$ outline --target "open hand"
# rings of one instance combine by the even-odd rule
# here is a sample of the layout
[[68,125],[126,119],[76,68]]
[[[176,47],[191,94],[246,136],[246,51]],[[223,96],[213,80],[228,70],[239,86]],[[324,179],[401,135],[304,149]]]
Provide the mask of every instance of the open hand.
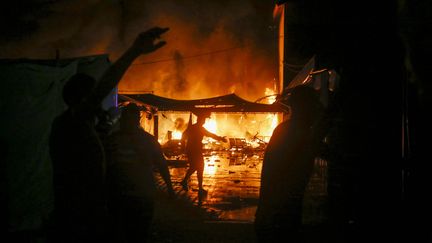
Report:
[[161,38],[160,35],[168,31],[169,29],[170,28],[166,28],[154,27],[150,29],[139,34],[133,44],[133,48],[137,50],[142,54],[150,53],[160,48],[166,44],[166,42],[164,41],[155,41]]

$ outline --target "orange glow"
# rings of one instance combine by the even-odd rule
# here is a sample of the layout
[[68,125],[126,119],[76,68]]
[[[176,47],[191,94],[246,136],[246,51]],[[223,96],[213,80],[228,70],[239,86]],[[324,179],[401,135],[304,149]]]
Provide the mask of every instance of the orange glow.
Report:
[[173,131],[172,134],[172,139],[181,139],[182,135],[182,132],[180,131]]
[[284,55],[285,49],[284,51],[285,45],[284,47],[285,33],[285,27],[284,23],[285,15],[284,5],[280,5],[281,10],[279,22],[279,30],[278,47],[278,51],[279,71],[279,90],[283,90],[284,70],[284,63],[283,65],[284,59]]
[[210,132],[213,133],[217,133],[217,123],[215,119],[207,119],[204,125],[202,126],[205,128]]
[[275,7],[273,11],[273,18],[275,19],[281,17],[281,16],[283,12],[283,6],[285,5],[275,5]]
[[[279,123],[279,119],[277,114],[214,114],[212,118],[207,120],[204,126],[207,130],[220,136],[226,136],[232,138],[245,138],[247,143],[250,143],[254,147],[255,143],[257,147],[260,140],[268,142],[275,128]],[[204,143],[207,144],[215,141],[211,138],[204,137]],[[227,148],[228,144],[220,142],[220,146]]]
[[217,167],[216,160],[220,160],[219,156],[215,155],[211,155],[208,162],[207,160],[205,163],[204,174],[207,175],[215,175],[217,171]]
[[276,91],[275,93],[272,89],[266,88],[265,93],[266,96],[268,96],[267,99],[267,103],[269,104],[273,104],[276,100],[276,95],[275,97]]
[[271,130],[274,130],[279,123],[279,120],[277,115],[276,114],[272,115],[273,117],[272,116]]
[[[196,24],[179,19],[174,16],[164,15],[154,20],[158,25],[170,27],[170,31],[162,36],[168,44],[153,54],[138,58],[128,70],[119,85],[119,90],[126,91],[152,91],[157,95],[177,99],[199,99],[234,93],[248,100],[255,100],[262,96],[261,92],[272,83],[275,73],[274,56],[270,55],[252,41],[247,38],[240,40],[225,26],[226,22],[222,19],[212,28],[212,32],[204,35],[196,28]],[[200,54],[213,52],[213,54],[205,55]],[[218,50],[228,50],[218,52]]]
[[[246,113],[227,113],[223,114],[219,113],[213,113],[211,119],[207,119],[204,126],[207,130],[220,136],[225,136],[228,138],[239,138],[246,139],[247,143],[253,144],[258,142],[259,140],[268,141],[274,130],[281,120],[278,114]],[[180,117],[188,121],[189,113],[170,113],[166,112],[163,116],[159,116],[159,140],[162,145],[167,141],[167,134],[170,130],[171,132],[172,139],[181,139],[181,132],[174,129],[172,129],[172,121],[179,117]],[[219,148],[229,148],[229,143],[217,142],[210,138],[204,137],[203,144],[216,143]]]
[[[265,51],[261,43],[256,43],[252,36],[244,35],[240,38],[234,34],[232,28],[226,28],[230,20],[222,18],[218,21],[203,36],[196,23],[161,12],[154,16],[153,21],[161,26],[169,26],[171,30],[162,36],[168,44],[154,53],[138,58],[123,77],[119,85],[119,91],[152,91],[156,95],[169,98],[184,100],[206,98],[234,93],[246,100],[254,101],[267,95],[277,93],[273,90],[280,90],[280,87],[273,87],[278,74],[275,62],[275,53]],[[273,132],[275,119],[274,115],[264,114],[239,113],[230,114],[213,114],[211,118],[206,121],[204,127],[216,135],[253,140],[255,135],[266,140]],[[180,136],[174,128],[173,121],[180,116],[188,123],[190,113],[173,113],[165,112],[164,116],[159,116],[158,132],[160,141],[166,143],[168,131],[172,131],[171,138],[177,140]],[[275,102],[275,97],[271,96],[264,101],[269,104]],[[271,46],[272,50],[276,52],[275,42],[270,42],[264,46]],[[211,53],[213,50],[214,54],[208,55],[199,55],[203,53]],[[214,52],[225,49],[229,51]]]

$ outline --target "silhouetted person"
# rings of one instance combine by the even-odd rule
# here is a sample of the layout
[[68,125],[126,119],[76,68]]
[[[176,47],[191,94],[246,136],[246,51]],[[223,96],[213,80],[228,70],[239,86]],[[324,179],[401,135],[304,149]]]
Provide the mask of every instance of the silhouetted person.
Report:
[[53,164],[54,194],[55,198],[54,217],[55,234],[53,242],[100,242],[104,232],[104,224],[106,213],[105,186],[105,157],[104,150],[95,128],[95,118],[102,101],[117,84],[134,59],[140,55],[153,52],[163,46],[165,42],[155,42],[161,35],[168,30],[156,27],[141,33],[136,39],[133,44],[104,74],[99,82],[85,74],[75,74],[65,85],[63,91],[63,97],[68,109],[53,121],[50,142],[50,152]]
[[167,186],[168,192],[172,198],[174,193],[167,164],[162,152],[161,147],[156,138],[142,129],[140,125],[140,112],[139,107],[132,103],[123,108],[120,120],[120,129],[110,136],[107,148],[108,162],[107,172],[108,174],[107,180],[109,192],[109,209],[113,217],[114,224],[115,242],[144,242],[147,240],[149,231],[153,217],[156,186],[153,173],[153,168],[156,167],[161,175]]
[[180,118],[176,118],[174,124],[174,129],[177,131],[183,131],[185,126],[185,122],[183,118],[179,117]]
[[256,233],[260,242],[274,242],[282,240],[284,242],[300,242],[300,236],[299,231],[302,221],[302,202],[306,186],[313,169],[317,143],[314,136],[314,125],[323,110],[316,93],[311,87],[299,86],[293,89],[289,98],[289,104],[291,111],[291,115],[288,120],[278,125],[274,131],[265,152],[262,169],[259,202],[256,213],[255,224]]
[[199,195],[205,194],[206,192],[203,188],[203,180],[204,162],[203,155],[202,140],[204,136],[210,137],[216,140],[227,142],[226,138],[219,136],[208,131],[203,127],[207,118],[210,117],[210,113],[205,111],[200,111],[196,113],[197,117],[197,122],[194,124],[189,126],[182,135],[182,144],[185,144],[185,150],[189,163],[189,167],[184,178],[181,183],[184,190],[188,190],[188,181],[191,175],[196,171],[197,175],[199,190]]
[[[332,235],[342,238],[342,242],[404,242],[401,238],[412,227],[412,231],[405,242],[426,242],[412,232],[426,233],[422,236],[430,235],[431,226],[415,216],[408,220],[403,217],[402,200],[408,191],[400,185],[411,183],[416,195],[410,194],[412,201],[416,197],[422,199],[410,203],[415,210],[407,209],[406,213],[421,215],[422,219],[431,218],[430,202],[425,204],[424,194],[431,183],[425,173],[429,172],[431,163],[425,162],[427,157],[416,154],[420,160],[408,162],[409,166],[416,166],[416,172],[403,173],[402,169],[408,152],[406,146],[423,144],[424,155],[428,155],[430,150],[430,120],[426,116],[430,114],[431,92],[429,65],[425,61],[431,52],[431,35],[424,35],[425,31],[431,28],[430,13],[431,1],[376,1],[368,5],[339,0],[321,1],[313,0],[309,1],[289,1],[290,18],[285,18],[285,33],[293,33],[285,36],[285,52],[294,63],[316,54],[316,69],[335,69],[341,77],[335,94],[333,115],[330,134],[325,138],[330,150],[328,164],[328,188],[329,216],[337,227]],[[409,123],[409,129],[404,128],[406,105],[403,95],[407,76],[404,68],[408,63],[412,66],[415,73],[413,81],[420,85],[419,92],[424,99],[424,116],[419,119],[424,125]],[[411,138],[403,132],[412,132],[412,128],[420,130],[421,139],[417,141],[405,141]],[[413,15],[401,16],[402,5]],[[414,58],[409,61],[404,58],[405,53]],[[403,42],[408,43],[408,48],[404,49]],[[401,39],[401,29],[406,35]],[[411,106],[408,111],[413,111]]]
[[[103,141],[112,131],[114,127],[114,123],[113,122],[110,114],[108,110],[105,110],[102,108],[101,107],[97,113],[97,121],[95,126],[95,130],[97,131],[99,138]],[[114,108],[109,108],[112,109]]]
[[168,131],[166,135],[164,141],[165,139],[166,143],[169,143],[170,140],[175,139],[179,139],[178,137],[174,137],[174,134],[177,133],[181,134],[186,128],[186,124],[183,118],[179,117],[175,119],[173,128],[171,129],[173,130],[168,130]]

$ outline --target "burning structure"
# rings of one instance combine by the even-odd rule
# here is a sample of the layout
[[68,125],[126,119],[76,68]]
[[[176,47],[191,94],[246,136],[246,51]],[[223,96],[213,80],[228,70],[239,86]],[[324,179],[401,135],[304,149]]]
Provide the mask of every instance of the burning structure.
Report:
[[188,123],[193,123],[196,118],[191,112],[200,109],[204,109],[212,113],[211,117],[207,121],[204,127],[211,132],[223,135],[229,137],[229,143],[222,144],[210,138],[205,140],[203,145],[207,152],[225,150],[229,150],[234,153],[238,153],[244,154],[263,151],[267,142],[268,142],[273,130],[279,123],[285,110],[278,103],[268,104],[247,101],[234,94],[227,95],[204,99],[186,100],[177,100],[154,95],[155,94],[121,94],[120,100],[137,103],[145,108],[146,115],[142,122],[142,128],[156,136],[165,149],[165,155],[169,156],[179,156],[181,153],[179,146],[182,133],[186,128]]

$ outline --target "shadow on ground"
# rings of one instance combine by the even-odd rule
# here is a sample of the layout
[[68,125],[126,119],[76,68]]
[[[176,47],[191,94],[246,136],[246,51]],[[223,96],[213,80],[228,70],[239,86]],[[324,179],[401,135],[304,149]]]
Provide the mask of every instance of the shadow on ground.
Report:
[[181,198],[173,199],[175,200],[168,199],[165,195],[159,194],[157,198],[154,221],[151,238],[151,242],[253,242],[257,242],[255,236],[253,229],[253,225],[249,223],[238,222],[219,220],[217,216],[212,211],[192,204],[188,201]]

